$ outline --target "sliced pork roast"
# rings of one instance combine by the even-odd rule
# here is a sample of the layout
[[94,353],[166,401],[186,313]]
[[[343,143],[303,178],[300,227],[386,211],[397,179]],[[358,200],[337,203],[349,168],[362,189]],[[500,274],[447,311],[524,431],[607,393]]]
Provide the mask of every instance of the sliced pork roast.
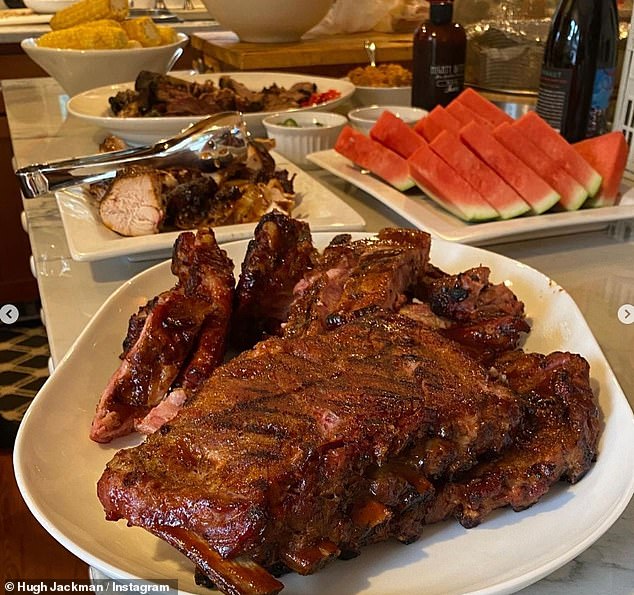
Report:
[[185,233],[180,235],[175,245],[171,270],[179,279],[175,286],[152,300],[131,318],[121,357],[121,364],[112,376],[100,399],[89,436],[95,441],[106,442],[131,432],[139,423],[144,430],[156,429],[158,418],[173,415],[183,402],[187,394],[179,393],[172,396],[162,408],[163,413],[155,412],[154,416],[142,422],[152,409],[160,405],[174,386],[182,386],[186,391],[197,388],[200,376],[207,376],[210,370],[222,361],[231,312],[234,286],[233,263],[218,246],[210,230],[200,230],[197,234]]

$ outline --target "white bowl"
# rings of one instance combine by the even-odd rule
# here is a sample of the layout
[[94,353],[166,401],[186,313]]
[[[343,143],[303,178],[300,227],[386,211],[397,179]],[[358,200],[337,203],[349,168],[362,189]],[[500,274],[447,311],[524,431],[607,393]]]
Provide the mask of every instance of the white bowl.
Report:
[[427,111],[420,108],[407,106],[391,105],[383,105],[379,106],[363,107],[354,109],[348,112],[348,117],[353,127],[367,135],[380,116],[385,110],[389,110],[408,124],[413,125],[421,118],[427,115]]
[[211,16],[217,20],[222,26],[235,32],[241,41],[273,43],[280,42],[291,42],[299,40],[302,35],[323,19],[333,3],[333,0],[312,0],[308,2],[299,2],[292,0],[202,0]]
[[383,105],[400,106],[411,106],[411,86],[389,87],[355,86],[355,92],[353,97],[353,101],[356,105],[363,106]]
[[36,13],[45,14],[53,14],[77,2],[79,0],[23,0],[24,5],[32,10]]
[[[275,140],[275,151],[279,153],[302,167],[315,167],[312,163],[306,159],[306,154],[333,148],[340,132],[348,121],[344,115],[328,112],[306,111],[304,112],[283,113],[265,117],[262,121],[267,132],[267,136]],[[291,118],[298,126],[283,125],[283,123]]]
[[140,71],[145,70],[160,73],[168,72],[182,53],[184,46],[189,42],[186,34],[178,33],[177,42],[157,47],[103,50],[79,50],[38,47],[35,37],[24,39],[21,43],[22,48],[28,56],[58,82],[69,96],[101,86],[135,80]]

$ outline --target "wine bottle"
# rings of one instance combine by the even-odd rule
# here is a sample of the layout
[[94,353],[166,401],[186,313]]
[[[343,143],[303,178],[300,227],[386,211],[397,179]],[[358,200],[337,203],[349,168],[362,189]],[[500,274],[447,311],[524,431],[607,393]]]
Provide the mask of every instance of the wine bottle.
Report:
[[453,22],[453,2],[449,0],[430,0],[429,18],[416,29],[413,38],[413,54],[412,105],[430,110],[437,105],[446,105],[462,91],[464,83],[464,70],[466,54],[466,33],[461,25]]
[[560,0],[546,41],[537,102],[537,113],[562,134],[568,141],[573,142],[602,133],[607,129],[606,112],[614,84],[618,37],[618,16],[615,0]]

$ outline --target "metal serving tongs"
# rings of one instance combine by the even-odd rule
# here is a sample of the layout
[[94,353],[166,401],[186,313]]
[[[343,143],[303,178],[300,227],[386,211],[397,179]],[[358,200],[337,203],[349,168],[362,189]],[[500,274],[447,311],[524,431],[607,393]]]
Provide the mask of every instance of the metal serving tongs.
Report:
[[245,122],[239,112],[223,112],[211,116],[192,125],[173,137],[149,146],[121,150],[27,166],[16,171],[24,198],[32,198],[76,184],[95,182],[115,176],[118,167],[136,165],[161,168],[174,166],[196,169],[209,172],[217,170],[246,155],[248,135]]

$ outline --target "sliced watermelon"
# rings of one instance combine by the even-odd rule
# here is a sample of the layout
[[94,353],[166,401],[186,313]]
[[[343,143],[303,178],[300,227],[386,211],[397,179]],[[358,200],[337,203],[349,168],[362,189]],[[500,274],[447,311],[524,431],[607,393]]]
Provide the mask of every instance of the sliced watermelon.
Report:
[[568,173],[584,186],[591,197],[597,193],[602,181],[601,176],[562,136],[535,112],[528,112],[512,124],[528,137],[550,157],[563,165]]
[[453,101],[460,103],[467,107],[472,111],[484,119],[487,120],[494,126],[504,122],[513,122],[513,118],[489,100],[471,88],[467,87]]
[[444,160],[481,194],[483,198],[497,210],[501,218],[506,219],[518,216],[530,211],[530,207],[515,190],[506,183],[498,174],[479,158],[454,134],[445,130],[436,137],[430,144],[430,148]]
[[388,110],[384,110],[370,131],[370,137],[402,156],[407,158],[426,141],[400,118]]
[[497,218],[499,213],[481,197],[478,192],[451,167],[425,144],[408,158],[411,175],[419,187],[433,200],[450,212],[460,218],[467,221],[479,221]]
[[414,183],[409,171],[409,166],[406,160],[398,154],[366,136],[348,125],[343,128],[339,135],[334,148],[338,152],[356,164],[368,170],[381,178],[399,190],[403,191],[413,187]]
[[588,196],[586,189],[565,170],[562,163],[551,158],[547,155],[527,137],[509,123],[505,122],[496,127],[493,132],[494,136],[508,149],[537,173],[560,194],[561,198],[558,205],[567,210],[575,210],[581,208]]
[[458,133],[461,126],[460,122],[452,116],[441,106],[436,106],[424,117],[419,120],[414,126],[414,131],[423,136],[429,143],[442,131],[446,129]]
[[501,144],[487,128],[472,122],[461,129],[460,136],[464,143],[504,179],[530,205],[533,212],[539,214],[549,209],[560,200],[560,195],[534,171]]
[[618,199],[621,182],[628,158],[629,148],[622,131],[614,131],[600,136],[574,143],[573,147],[603,178],[601,186],[597,194],[588,201],[588,205],[593,207],[608,206],[616,204]]
[[492,129],[494,125],[480,115],[473,111],[468,107],[466,105],[454,100],[448,104],[445,108],[447,112],[458,120],[462,126],[467,124],[472,121],[474,121],[488,128]]

